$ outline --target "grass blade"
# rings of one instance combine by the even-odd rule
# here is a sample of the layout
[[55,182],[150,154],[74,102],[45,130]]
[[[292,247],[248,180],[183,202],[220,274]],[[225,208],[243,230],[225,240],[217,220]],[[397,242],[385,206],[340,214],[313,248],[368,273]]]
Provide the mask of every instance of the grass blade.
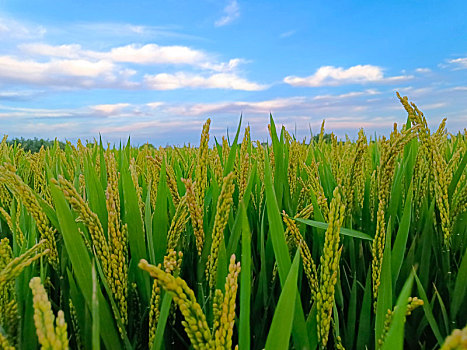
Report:
[[371,318],[372,294],[371,292],[372,288],[371,277],[371,273],[367,273],[366,283],[364,291],[362,304],[360,312],[358,333],[356,347],[356,349],[360,349],[369,348],[371,335]]
[[460,310],[462,305],[466,302],[465,296],[467,289],[467,249],[466,247],[457,275],[456,279],[450,307],[451,313],[452,318],[455,319]]
[[414,277],[414,273],[412,273],[404,285],[398,299],[389,331],[388,332],[382,347],[382,350],[402,350],[404,342],[404,328],[408,299],[410,295],[413,283]]
[[233,142],[231,146],[227,162],[224,166],[224,170],[223,175],[224,177],[228,175],[233,169],[237,151],[238,140],[241,128],[242,118],[242,116],[240,116],[239,124],[238,125],[236,134]]
[[239,348],[249,350],[250,348],[250,309],[251,287],[251,235],[249,227],[248,218],[246,214],[245,206],[242,203],[240,210],[242,225],[242,251],[241,260],[240,293],[240,309],[239,332]]
[[[120,170],[121,180],[123,190],[124,210],[124,220],[128,226],[128,238],[131,256],[131,258],[134,262],[138,262],[142,259],[147,259],[145,239],[145,234],[136,191],[130,175],[129,166],[125,157],[122,153],[123,158],[122,165]],[[137,281],[138,288],[142,299],[145,305],[149,302],[150,289],[149,278],[141,269],[137,268],[137,263],[133,263],[130,267],[129,273],[134,275]]]
[[168,198],[169,192],[167,183],[166,166],[166,161],[164,157],[161,167],[158,186],[156,195],[156,200],[152,224],[152,244],[148,249],[153,251],[154,257],[154,263],[161,263],[166,252],[167,248],[167,235],[169,227],[168,208]]
[[398,277],[403,263],[404,253],[406,251],[406,247],[410,225],[411,218],[412,198],[413,196],[412,183],[409,188],[407,197],[403,213],[397,234],[392,251],[391,264],[391,268],[393,287],[395,286]]
[[345,338],[346,349],[352,349],[354,344],[354,339],[356,332],[356,319],[357,297],[357,280],[355,275],[353,279],[354,279],[350,295],[349,306],[347,318],[347,327],[345,328],[346,340]]
[[[340,227],[340,234],[351,237],[372,241],[374,238],[362,232],[352,229]],[[305,224],[309,226],[315,227],[321,229],[326,230],[328,226],[328,223],[311,220],[307,219],[295,218],[293,219],[297,221]]]
[[96,270],[94,262],[93,261],[92,268],[92,284],[93,282],[92,291],[92,350],[100,350],[100,334],[99,311],[98,288],[98,284]]
[[417,286],[420,297],[423,301],[424,302],[423,307],[427,320],[430,325],[433,332],[437,340],[439,345],[441,345],[444,341],[444,339],[439,330],[438,324],[437,324],[433,314],[433,312],[426,294],[425,289],[424,289],[422,284],[417,275],[418,274],[414,274],[414,276]]
[[[266,153],[265,158],[265,186],[267,211],[272,244],[277,263],[281,285],[284,285],[286,279],[291,265],[290,258],[288,251],[287,244],[285,240],[284,231],[277,201],[272,182],[271,170],[269,164],[269,159]],[[304,314],[300,298],[296,298],[294,325],[293,331],[292,331],[296,347],[302,349],[309,349],[309,341],[306,332],[306,327]]]
[[300,256],[299,251],[297,251],[280,296],[272,321],[265,347],[266,350],[275,349],[287,349],[289,346],[290,336],[293,324],[295,305],[295,299],[298,294],[297,283],[298,271]]
[[164,338],[164,334],[167,322],[168,317],[170,313],[171,302],[173,298],[170,293],[164,293],[162,300],[159,318],[157,325],[156,332],[152,348],[152,350],[158,350],[162,348]]
[[463,158],[462,159],[456,171],[453,176],[450,184],[448,188],[448,195],[450,201],[451,199],[453,194],[462,175],[467,164],[467,152],[464,152]]

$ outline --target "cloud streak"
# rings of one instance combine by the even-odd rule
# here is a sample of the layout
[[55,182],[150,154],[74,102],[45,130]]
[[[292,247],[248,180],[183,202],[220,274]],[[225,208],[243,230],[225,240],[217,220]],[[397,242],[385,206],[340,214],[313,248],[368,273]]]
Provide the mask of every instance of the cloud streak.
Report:
[[237,0],[231,0],[224,9],[224,13],[225,15],[219,19],[214,23],[216,27],[219,27],[227,25],[231,23],[235,20],[240,16],[240,9]]
[[296,32],[296,30],[291,30],[284,32],[279,35],[280,38],[287,38],[293,36]]
[[467,69],[467,57],[458,57],[460,58],[452,59],[448,60],[448,64],[449,63],[458,69]]
[[164,73],[153,75],[146,75],[144,78],[146,86],[151,89],[158,90],[172,90],[185,88],[221,89],[252,91],[264,90],[268,86],[251,82],[235,74],[229,73],[219,73],[206,76],[195,74],[180,72],[173,74]]
[[356,65],[348,68],[329,66],[322,66],[313,74],[306,77],[290,76],[284,77],[284,82],[295,87],[309,87],[332,86],[355,84],[375,83],[400,81],[410,79],[410,76],[402,76],[384,77],[383,69],[381,67],[372,65]]
[[44,26],[38,25],[32,25],[19,22],[10,18],[0,17],[0,42],[4,41],[17,40],[25,40],[41,38],[45,35],[47,31]]

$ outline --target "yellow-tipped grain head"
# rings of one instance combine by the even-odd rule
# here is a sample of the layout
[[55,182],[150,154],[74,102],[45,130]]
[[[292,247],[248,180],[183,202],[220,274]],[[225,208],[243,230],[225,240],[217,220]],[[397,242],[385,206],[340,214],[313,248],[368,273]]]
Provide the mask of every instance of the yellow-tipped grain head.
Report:
[[39,342],[43,349],[68,349],[68,338],[66,329],[67,327],[64,317],[63,311],[59,311],[56,320],[52,310],[51,304],[48,299],[48,297],[39,277],[33,277],[30,282],[29,285],[32,291],[33,297],[34,321]]
[[210,288],[212,289],[216,283],[219,248],[221,242],[224,238],[224,232],[233,202],[232,196],[234,191],[235,186],[233,181],[234,179],[234,173],[232,172],[224,178],[222,189],[218,199],[213,231],[212,237],[213,237],[210,254],[207,266],[207,275],[206,277],[209,283]]
[[177,304],[184,318],[182,323],[189,338],[192,344],[195,349],[201,349],[212,348],[213,344],[213,339],[204,314],[200,306],[197,302],[193,291],[188,286],[185,281],[178,277],[177,278],[166,272],[159,267],[148,264],[147,260],[142,259],[138,266],[149,273],[161,285],[163,289],[172,294],[174,302]]

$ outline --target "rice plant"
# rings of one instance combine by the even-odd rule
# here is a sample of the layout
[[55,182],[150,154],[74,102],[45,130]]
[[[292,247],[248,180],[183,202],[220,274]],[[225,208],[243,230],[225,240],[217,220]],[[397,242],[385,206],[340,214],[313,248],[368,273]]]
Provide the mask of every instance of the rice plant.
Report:
[[357,140],[326,138],[324,121],[319,136],[300,141],[283,127],[278,130],[271,116],[268,143],[251,140],[249,126],[242,131],[241,118],[234,139],[210,140],[210,119],[203,126],[199,146],[152,148],[147,145],[137,148],[130,145],[103,145],[102,141],[54,144],[33,153],[3,138],[0,149],[0,349],[318,349],[339,349],[466,348],[467,296],[467,131],[449,134],[443,120],[436,131],[430,130],[422,112],[405,97],[398,96],[408,115],[405,125],[395,125],[388,137],[371,138],[360,129]]

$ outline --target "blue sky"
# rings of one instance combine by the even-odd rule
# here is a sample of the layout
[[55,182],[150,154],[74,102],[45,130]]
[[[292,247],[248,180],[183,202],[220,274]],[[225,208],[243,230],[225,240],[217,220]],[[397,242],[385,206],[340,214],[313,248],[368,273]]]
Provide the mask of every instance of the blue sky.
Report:
[[202,123],[210,117],[212,134],[219,136],[236,127],[240,114],[251,127],[253,138],[266,139],[269,114],[300,138],[318,131],[322,120],[326,119],[326,128],[341,137],[347,134],[353,138],[362,126],[369,133],[387,134],[394,122],[404,123],[406,116],[395,95],[396,90],[412,99],[424,112],[433,129],[446,116],[449,131],[455,132],[467,126],[467,1],[244,1],[238,0],[158,1],[46,1],[0,0],[0,131],[12,137],[35,137],[69,139],[92,139],[101,133],[104,139],[114,143],[131,135],[134,143],[150,142],[156,145],[198,143]]

